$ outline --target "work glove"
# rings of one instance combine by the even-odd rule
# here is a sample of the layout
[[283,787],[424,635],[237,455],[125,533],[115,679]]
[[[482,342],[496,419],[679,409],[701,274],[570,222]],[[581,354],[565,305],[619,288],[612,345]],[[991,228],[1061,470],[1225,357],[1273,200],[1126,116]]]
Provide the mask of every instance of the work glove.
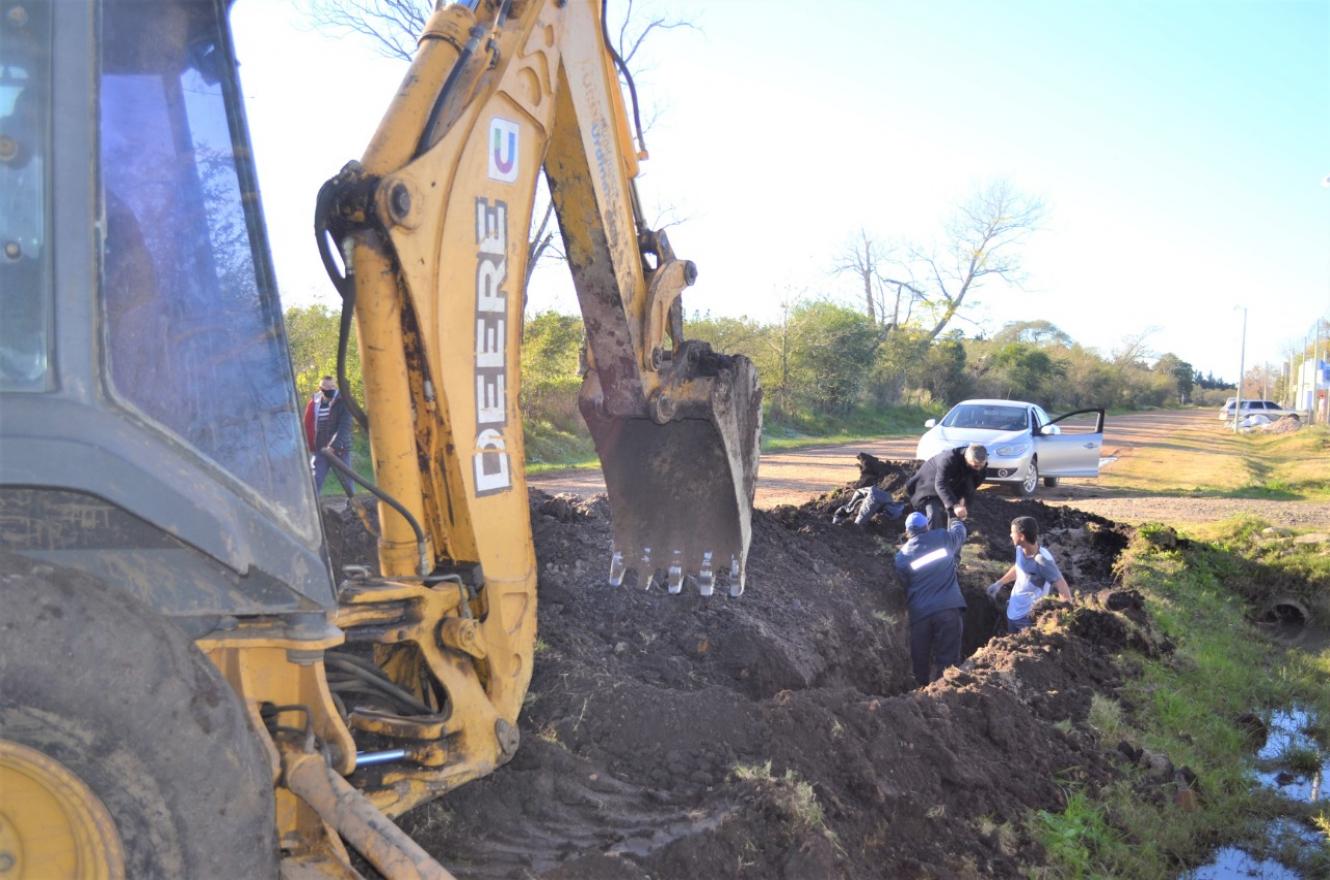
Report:
[[1002,588],[1004,586],[999,580],[989,585],[986,589],[986,593],[990,599],[996,599]]

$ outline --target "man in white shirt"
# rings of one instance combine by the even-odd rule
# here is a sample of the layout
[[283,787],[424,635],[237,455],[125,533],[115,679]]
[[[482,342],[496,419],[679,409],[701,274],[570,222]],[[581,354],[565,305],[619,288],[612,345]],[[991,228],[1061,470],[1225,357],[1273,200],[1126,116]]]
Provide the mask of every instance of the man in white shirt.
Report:
[[1031,516],[1016,517],[1011,524],[1011,540],[1016,549],[1014,564],[1002,577],[987,588],[988,595],[995,598],[1003,586],[1015,582],[1007,608],[1007,632],[1017,632],[1032,625],[1032,609],[1037,600],[1049,594],[1051,588],[1056,588],[1059,596],[1066,601],[1073,601],[1068,584],[1058,568],[1050,551],[1040,546],[1038,522]]

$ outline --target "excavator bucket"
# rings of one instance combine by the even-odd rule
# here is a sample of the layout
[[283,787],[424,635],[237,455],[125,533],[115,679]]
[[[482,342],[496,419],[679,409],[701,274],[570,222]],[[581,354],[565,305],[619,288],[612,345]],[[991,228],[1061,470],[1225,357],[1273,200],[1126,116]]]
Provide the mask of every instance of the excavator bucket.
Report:
[[661,588],[677,595],[692,580],[701,596],[710,596],[718,584],[737,597],[744,591],[761,427],[761,396],[756,370],[746,357],[714,354],[705,343],[691,342],[668,385],[654,395],[650,417],[605,416],[594,371],[589,375],[579,401],[600,458],[610,503],[613,532],[609,580],[614,587],[629,583],[645,589]]

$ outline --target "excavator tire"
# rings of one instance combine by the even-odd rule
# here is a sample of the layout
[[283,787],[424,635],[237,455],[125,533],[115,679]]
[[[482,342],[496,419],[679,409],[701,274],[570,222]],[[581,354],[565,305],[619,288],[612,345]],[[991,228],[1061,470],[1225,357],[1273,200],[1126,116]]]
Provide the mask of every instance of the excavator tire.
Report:
[[[21,782],[56,804],[57,830],[84,843],[76,857],[84,860],[70,876],[148,878],[276,878],[278,871],[271,768],[233,690],[181,629],[134,598],[81,573],[0,551],[0,792]],[[51,824],[36,828],[31,809],[0,796],[0,829],[17,841],[6,877],[49,877],[53,862],[38,865],[24,859],[23,832],[28,832],[28,854],[38,853]],[[111,827],[96,818],[110,816]]]

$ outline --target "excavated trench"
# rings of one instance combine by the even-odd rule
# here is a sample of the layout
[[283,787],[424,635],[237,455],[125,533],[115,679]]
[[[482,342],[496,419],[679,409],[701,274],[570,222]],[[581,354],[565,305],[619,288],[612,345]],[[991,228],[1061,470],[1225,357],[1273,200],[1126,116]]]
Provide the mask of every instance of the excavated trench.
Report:
[[[901,536],[902,518],[878,518],[863,527],[832,523],[831,512],[852,494],[849,486],[807,503],[754,513],[748,589],[741,599],[610,588],[605,582],[611,533],[606,501],[531,492],[532,525],[539,563],[540,638],[518,755],[500,771],[402,817],[401,825],[461,878],[875,878],[1019,876],[1043,854],[1018,819],[1027,809],[1061,809],[1066,782],[1100,783],[1114,777],[1125,758],[1085,724],[1092,694],[1113,692],[1127,674],[1116,657],[1129,648],[1156,655],[1171,648],[1151,631],[1139,595],[1113,587],[1113,564],[1129,538],[1128,529],[1093,515],[984,492],[977,503],[959,576],[969,604],[966,621],[968,662],[924,690],[911,690],[903,595],[888,573]],[[1012,559],[1008,524],[1015,515],[1035,515],[1079,600],[1078,608],[1047,602],[1033,631],[994,638],[997,612],[982,590]],[[326,520],[335,564],[372,563],[373,544],[353,516],[329,510]],[[905,474],[909,465],[878,463]]]

